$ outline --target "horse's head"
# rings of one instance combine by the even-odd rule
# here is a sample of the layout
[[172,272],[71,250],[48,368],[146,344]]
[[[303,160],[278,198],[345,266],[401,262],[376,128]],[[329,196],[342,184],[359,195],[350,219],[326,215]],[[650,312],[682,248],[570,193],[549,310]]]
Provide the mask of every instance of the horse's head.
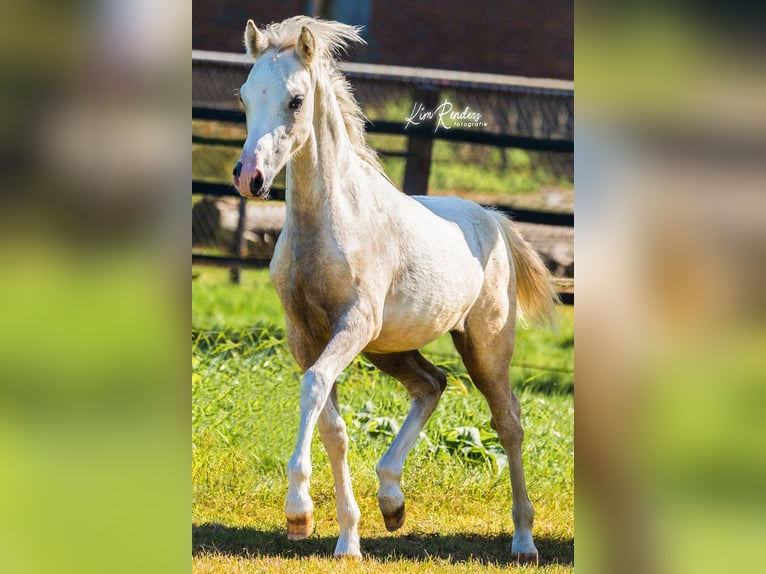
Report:
[[313,119],[313,95],[311,71],[311,64],[316,52],[315,37],[307,26],[303,26],[295,44],[289,49],[279,46],[271,46],[268,37],[256,27],[253,21],[249,19],[245,31],[245,44],[248,54],[256,60],[245,83],[240,90],[240,97],[246,113],[247,137],[240,158],[233,171],[233,185],[244,197],[262,197],[267,193],[275,177],[291,157],[306,141],[310,135]]

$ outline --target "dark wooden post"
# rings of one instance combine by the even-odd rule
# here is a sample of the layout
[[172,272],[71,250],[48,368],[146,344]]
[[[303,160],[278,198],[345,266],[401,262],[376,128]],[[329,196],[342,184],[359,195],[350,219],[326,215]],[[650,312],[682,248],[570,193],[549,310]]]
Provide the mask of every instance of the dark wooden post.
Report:
[[[246,215],[247,199],[242,196],[239,200],[238,219],[234,242],[234,255],[239,258],[244,258],[246,254],[246,243],[244,235],[246,224]],[[238,284],[240,283],[240,266],[230,268],[230,277],[232,282]]]
[[[427,120],[416,126],[409,126],[406,130],[411,132],[408,137],[407,156],[403,186],[404,192],[409,195],[426,195],[428,191],[428,183],[430,172],[433,142],[434,120]],[[414,98],[414,105],[422,104],[424,112],[433,112],[438,105],[439,91],[431,86],[417,89]]]

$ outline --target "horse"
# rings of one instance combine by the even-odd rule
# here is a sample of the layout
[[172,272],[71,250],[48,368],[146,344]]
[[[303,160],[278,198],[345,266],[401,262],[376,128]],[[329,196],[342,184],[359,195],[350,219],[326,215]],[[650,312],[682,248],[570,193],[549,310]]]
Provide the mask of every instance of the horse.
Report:
[[410,408],[399,432],[375,468],[379,479],[378,504],[388,531],[399,530],[405,519],[404,497],[400,484],[405,460],[446,387],[446,375],[417,350],[449,331],[473,383],[488,401],[492,423],[508,456],[512,494],[513,537],[510,551],[521,561],[538,561],[532,534],[534,511],[526,490],[521,453],[523,434],[519,401],[510,388],[509,368],[514,348],[516,316],[538,323],[553,322],[557,298],[544,263],[505,216],[456,197],[409,196],[396,189],[366,141],[364,116],[336,62],[336,55],[353,43],[363,43],[360,27],[299,16],[260,29],[249,19],[244,31],[244,47],[254,63],[239,93],[246,115],[247,137],[231,181],[242,197],[265,198],[276,175],[286,166],[286,219],[270,265],[270,275],[285,311],[288,346],[301,370],[299,424],[295,449],[287,465],[288,488],[285,505],[288,539],[301,540],[313,531],[313,503],[308,491],[311,472],[310,445],[316,425],[330,461],[336,492],[339,533],[334,556],[361,559],[358,526],[360,511],[353,494],[347,460],[348,434],[338,406],[336,379],[359,354],[403,384],[411,397]]

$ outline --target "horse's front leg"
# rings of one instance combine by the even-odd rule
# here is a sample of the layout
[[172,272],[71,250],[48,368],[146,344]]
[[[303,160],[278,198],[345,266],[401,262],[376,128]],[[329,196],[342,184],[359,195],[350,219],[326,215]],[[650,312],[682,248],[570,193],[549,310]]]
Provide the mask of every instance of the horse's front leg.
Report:
[[[304,374],[301,382],[300,415],[298,434],[295,450],[287,466],[288,488],[285,510],[287,521],[288,539],[299,540],[308,536],[313,528],[313,504],[309,494],[309,484],[311,472],[310,446],[314,429],[322,412],[326,405],[336,379],[343,370],[368,343],[372,332],[372,322],[366,314],[354,308],[340,320],[333,335],[318,359]],[[344,521],[339,510],[341,526],[347,526],[345,536],[343,531],[336,553],[359,556],[358,535],[354,535],[358,521],[358,508],[350,508],[349,513],[350,519]],[[337,417],[328,412],[322,427],[327,427],[338,424]],[[348,473],[341,468],[335,478],[346,482]],[[350,540],[347,552],[340,543],[343,539]],[[341,484],[342,493],[348,492]]]
[[394,531],[401,527],[405,519],[405,510],[404,497],[400,485],[405,459],[415,443],[426,422],[435,409],[446,385],[446,377],[443,372],[431,363],[417,351],[384,355],[366,354],[367,358],[382,371],[396,378],[405,385],[411,397],[411,405],[402,427],[376,468],[380,483],[378,498],[379,507],[383,515],[387,530]]

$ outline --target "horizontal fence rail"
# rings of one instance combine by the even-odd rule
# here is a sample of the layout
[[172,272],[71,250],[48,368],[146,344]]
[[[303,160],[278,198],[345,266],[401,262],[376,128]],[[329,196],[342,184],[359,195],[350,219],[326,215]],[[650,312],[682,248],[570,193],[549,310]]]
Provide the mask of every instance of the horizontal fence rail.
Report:
[[[482,131],[453,128],[436,130],[432,122],[406,127],[406,121],[374,116],[365,123],[368,133],[407,137],[407,151],[379,150],[380,155],[402,157],[406,160],[403,188],[409,194],[427,194],[433,141],[440,140],[502,148],[516,148],[543,154],[560,176],[573,180],[573,83],[566,81],[351,63],[340,63],[341,69],[355,88],[356,96],[362,107],[396,98],[407,98],[413,102],[425,102],[432,109],[441,94],[447,94],[461,105],[482,110],[482,118],[487,120]],[[246,79],[252,61],[246,55],[193,51],[193,96],[192,119],[243,125],[246,116],[236,105],[235,91]],[[192,194],[213,197],[237,197],[239,204],[236,232],[227,251],[234,254],[217,255],[192,252],[192,264],[210,265],[231,268],[233,280],[238,281],[240,268],[262,268],[268,266],[270,258],[246,256],[244,233],[247,200],[240,197],[229,183],[192,180]],[[484,205],[505,213],[520,222],[567,227],[574,227],[573,213],[512,208],[500,205]],[[241,137],[209,137],[192,134],[193,145],[241,148],[245,140]],[[574,293],[572,280],[557,281],[562,302],[573,305]],[[269,199],[284,200],[284,188],[271,188]]]
[[[472,131],[453,128],[449,130],[434,131],[432,127],[423,126],[405,127],[404,122],[380,121],[374,121],[367,120],[365,126],[368,133],[377,133],[389,135],[400,135],[405,136],[416,135],[433,139],[502,147],[512,147],[529,150],[568,153],[574,153],[574,144],[573,140],[539,138],[523,136]],[[246,115],[241,111],[202,107],[192,107],[192,119],[206,120],[244,124]],[[246,140],[240,139],[207,138],[199,136],[192,136],[192,143],[211,145],[234,146],[242,146]]]

